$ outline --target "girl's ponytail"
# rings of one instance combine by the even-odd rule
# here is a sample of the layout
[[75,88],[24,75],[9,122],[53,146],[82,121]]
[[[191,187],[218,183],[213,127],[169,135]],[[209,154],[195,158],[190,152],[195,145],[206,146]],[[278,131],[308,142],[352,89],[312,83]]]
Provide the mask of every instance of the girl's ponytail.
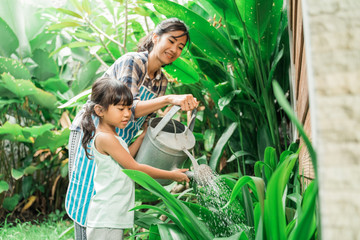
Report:
[[95,103],[93,102],[91,102],[85,105],[85,111],[82,118],[81,125],[83,133],[82,144],[82,146],[85,150],[86,155],[89,159],[91,158],[91,154],[88,152],[89,148],[88,146],[90,142],[93,138],[96,130],[92,117],[93,113],[95,116],[95,112],[94,109]]

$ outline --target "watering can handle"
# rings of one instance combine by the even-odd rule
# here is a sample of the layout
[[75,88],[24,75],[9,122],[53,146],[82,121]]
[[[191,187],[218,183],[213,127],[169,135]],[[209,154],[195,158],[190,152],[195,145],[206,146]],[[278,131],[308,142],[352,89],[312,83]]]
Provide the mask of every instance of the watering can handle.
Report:
[[179,109],[180,111],[181,107],[176,105],[174,105],[170,110],[161,120],[157,125],[154,130],[154,137],[158,137],[157,136],[160,132],[175,114]]
[[196,116],[197,112],[197,108],[193,109],[191,116],[190,122],[188,128],[190,131],[194,131],[193,130],[195,123]]

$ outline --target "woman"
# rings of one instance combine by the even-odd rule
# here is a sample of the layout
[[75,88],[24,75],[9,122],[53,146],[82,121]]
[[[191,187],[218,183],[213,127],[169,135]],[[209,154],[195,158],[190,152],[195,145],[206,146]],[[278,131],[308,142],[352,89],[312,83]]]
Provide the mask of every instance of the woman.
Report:
[[[164,95],[165,93],[168,81],[160,67],[170,64],[178,58],[189,40],[189,34],[186,26],[180,19],[172,18],[162,22],[156,27],[154,31],[145,37],[138,46],[138,52],[127,53],[121,57],[105,72],[104,76],[114,78],[122,82],[129,87],[134,97],[132,109],[132,119],[124,129],[116,129],[117,133],[128,145],[144,123],[148,115],[161,108],[171,104],[180,105],[183,111],[188,111],[194,109],[198,104],[196,100],[191,94],[179,95]],[[81,127],[81,122],[83,111],[80,111],[72,123],[69,143],[69,172],[70,180],[65,202],[65,207],[68,214],[75,222],[75,239],[86,239],[86,219],[90,200],[94,193],[93,177],[94,175],[95,163],[87,158],[84,148],[79,143],[82,137]],[[94,122],[97,127],[99,119],[94,117]]]

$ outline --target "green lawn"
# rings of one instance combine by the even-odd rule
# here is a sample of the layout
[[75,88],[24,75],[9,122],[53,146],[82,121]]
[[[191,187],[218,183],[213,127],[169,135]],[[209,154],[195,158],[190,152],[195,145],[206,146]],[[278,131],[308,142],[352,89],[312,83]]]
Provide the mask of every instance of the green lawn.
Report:
[[[30,240],[50,240],[59,239],[62,233],[68,229],[73,226],[73,222],[68,220],[64,220],[52,221],[48,220],[40,223],[34,223],[26,222],[14,224],[10,223],[11,224],[4,224],[0,229],[0,240],[25,240],[23,239]],[[73,230],[70,230],[66,235],[60,239],[73,239]]]

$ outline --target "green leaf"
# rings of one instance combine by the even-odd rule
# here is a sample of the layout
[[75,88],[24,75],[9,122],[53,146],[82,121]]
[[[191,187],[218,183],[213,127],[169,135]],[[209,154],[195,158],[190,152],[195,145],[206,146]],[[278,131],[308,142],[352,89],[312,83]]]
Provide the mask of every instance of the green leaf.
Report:
[[159,200],[159,197],[146,190],[142,189],[135,189],[135,201],[148,202],[153,202]]
[[10,100],[4,99],[0,99],[0,105],[4,107],[7,105],[9,105],[15,103],[19,104],[23,103],[23,101],[15,99],[8,99]]
[[0,44],[0,54],[1,56],[10,57],[12,53],[15,53],[15,51],[19,46],[19,42],[16,35],[15,34],[6,22],[0,16],[0,37],[1,35]]
[[192,213],[190,209],[185,206],[182,202],[178,200],[161,186],[161,185],[148,175],[144,173],[134,170],[126,169],[122,171],[126,174],[137,183],[154,194],[158,196],[162,199],[169,210],[178,219],[180,224],[178,226],[182,231],[187,233],[190,239],[213,239],[212,235],[203,222],[199,221],[196,216]]
[[206,151],[209,152],[212,150],[213,146],[215,141],[216,131],[212,129],[206,129],[204,133],[204,146]]
[[32,59],[36,62],[38,66],[34,69],[34,74],[38,79],[42,81],[59,74],[57,65],[53,58],[49,57],[49,53],[47,51],[40,49],[36,49],[33,53],[33,57]]
[[61,165],[60,169],[60,173],[63,178],[65,178],[68,174],[68,164],[63,164],[65,165]]
[[262,59],[267,60],[268,58],[269,60],[277,46],[277,40],[278,36],[282,34],[282,32],[279,32],[281,23],[280,25],[282,14],[287,20],[287,13],[286,11],[282,11],[283,4],[283,0],[274,0],[269,2],[273,3],[272,4],[271,8],[268,13],[269,19],[268,23],[266,27],[260,42],[260,46],[262,55]]
[[172,64],[165,67],[166,72],[170,74],[172,77],[177,78],[179,82],[186,84],[191,84],[195,83],[199,81],[199,76],[195,69],[190,65],[192,65],[190,61],[186,59],[180,57],[172,63]]
[[12,124],[9,122],[5,122],[5,124],[4,125],[0,127],[0,139],[6,139],[12,141],[24,142],[33,143],[33,141],[29,136],[27,137],[24,136],[23,129],[20,125],[16,124]]
[[91,15],[91,9],[90,4],[88,0],[83,0],[82,2],[82,6],[85,11],[86,11],[88,15]]
[[265,172],[266,169],[267,174],[265,174],[265,179],[268,181],[273,171],[271,167],[266,163],[261,161],[257,161],[254,166],[254,175],[257,177],[262,177],[262,172],[263,168]]
[[17,61],[18,60],[2,57],[0,57],[0,74],[7,73],[11,74],[14,78],[19,79],[23,79],[27,80],[31,79],[31,75],[27,68],[24,65]]
[[96,78],[96,73],[100,66],[100,63],[95,59],[85,64],[80,70],[77,77],[77,80],[73,82],[71,88],[75,94],[77,94],[92,85]]
[[61,47],[50,53],[50,57],[62,50],[62,49],[67,47],[70,48],[88,47],[94,46],[98,46],[102,45],[100,43],[92,42],[71,42],[71,43],[63,45]]
[[242,188],[247,184],[253,192],[256,197],[260,203],[262,212],[264,212],[264,208],[265,190],[265,184],[262,178],[247,176],[243,176],[238,180],[231,193],[231,196],[229,201],[224,207],[224,209],[228,205],[235,201],[238,196],[238,195],[242,193]]
[[158,229],[162,240],[163,239],[171,239],[184,240],[188,240],[188,239],[187,235],[182,232],[175,224],[158,224]]
[[241,231],[241,232],[236,233],[231,236],[227,237],[217,237],[213,239],[215,240],[247,240],[249,239],[246,234],[245,231]]
[[82,19],[82,16],[75,12],[67,9],[61,8],[57,8],[58,11],[63,13],[77,18]]
[[285,188],[289,180],[289,178],[298,157],[298,152],[290,155],[278,166],[276,170],[273,174],[267,186],[266,198],[265,205],[265,216],[264,221],[266,229],[267,238],[270,239],[286,240],[286,221],[284,208],[283,201],[283,196]]
[[9,190],[9,186],[7,182],[6,181],[2,181],[1,179],[0,184],[0,194],[5,191],[8,191]]
[[2,205],[4,209],[8,210],[9,211],[13,211],[19,202],[20,198],[20,195],[18,194],[13,195],[15,196],[5,198]]
[[314,179],[307,188],[304,194],[301,213],[299,217],[298,223],[295,227],[290,236],[289,240],[306,239],[310,239],[311,237],[314,233],[316,229],[316,220],[315,216],[316,204],[316,200],[318,192],[318,186],[317,179]]
[[190,50],[193,60],[198,63],[197,64],[203,73],[204,73],[212,79],[215,83],[219,83],[227,79],[227,73],[222,65],[221,65],[217,62],[211,59],[192,42],[192,44],[189,50]]
[[235,152],[227,161],[227,162],[231,162],[240,157],[248,155],[253,155],[245,151],[240,150],[240,151]]
[[135,218],[134,220],[135,224],[143,228],[148,229],[152,226],[150,225],[160,224],[164,222],[160,220],[160,219],[147,212],[135,211]]
[[303,139],[306,145],[308,150],[311,157],[312,162],[314,169],[316,177],[317,175],[317,158],[316,153],[313,147],[302,126],[302,125],[297,118],[285,96],[279,84],[275,81],[273,81],[273,88],[275,96],[280,105],[284,110],[287,115],[290,119],[295,125],[298,130],[300,135]]
[[214,149],[211,157],[209,163],[209,165],[213,171],[217,171],[216,170],[218,166],[225,146],[232,135],[237,128],[238,126],[236,122],[232,122],[227,128],[218,141]]
[[227,95],[226,96],[219,99],[218,104],[220,111],[223,111],[224,107],[228,105],[234,97],[236,95],[240,94],[241,92],[241,90],[235,90],[231,92]]
[[41,135],[45,132],[54,128],[55,128],[55,126],[49,123],[39,126],[28,127],[24,127],[23,130],[22,130],[25,137],[35,137],[35,138]]
[[63,21],[63,22],[55,24],[50,25],[48,28],[49,31],[61,29],[68,27],[78,27],[82,25],[78,22],[74,21]]
[[[34,7],[26,2],[22,2],[18,0],[1,0],[0,15],[4,20],[10,27],[17,37],[19,44],[18,52],[20,56],[24,59],[30,55],[30,50],[29,39],[28,34],[34,30],[26,27],[29,23],[33,23],[33,18],[36,13],[35,7]],[[31,25],[33,26],[29,25],[35,29],[39,30],[35,24]]]
[[44,81],[40,82],[41,86],[46,90],[54,92],[58,92],[63,93],[69,90],[69,88],[65,80],[57,78],[51,78]]
[[41,89],[36,87],[30,80],[19,80],[15,79],[10,75],[6,73],[2,73],[0,83],[2,83],[4,87],[13,93],[17,96],[21,98],[27,96],[28,96],[30,100],[39,105],[49,109],[53,109],[56,108],[57,102],[57,100],[55,96]]
[[12,167],[11,173],[12,177],[16,180],[21,179],[19,178],[23,177],[24,173],[23,169],[21,170],[17,170],[13,168]]
[[71,4],[75,7],[80,11],[83,12],[83,8],[81,4],[80,4],[78,0],[70,0]]
[[27,199],[33,193],[34,189],[34,184],[33,177],[31,176],[25,176],[22,180],[21,194],[24,199]]
[[23,173],[27,175],[31,175],[37,170],[39,169],[35,166],[29,165],[31,166],[26,167],[23,172],[25,172]]
[[70,100],[58,107],[59,108],[68,108],[66,107],[72,108],[78,104],[80,102],[81,102],[89,96],[89,94],[91,94],[92,89],[89,89],[80,93],[74,97],[70,99]]
[[236,52],[229,41],[214,27],[207,22],[207,20],[203,18],[191,10],[176,3],[166,0],[151,0],[156,10],[161,13],[168,17],[176,17],[183,20],[188,26],[191,39],[198,47],[209,55],[221,61],[227,60],[233,60],[236,56]]
[[43,134],[40,136],[36,138],[34,146],[37,149],[46,149],[48,148],[53,152],[58,148],[63,146],[67,144],[70,133],[70,130],[67,128],[60,131],[47,131]]
[[269,23],[270,15],[272,7],[273,1],[265,0],[249,0],[245,1],[237,1],[239,10],[241,17],[244,22],[247,29],[248,34],[250,35],[252,39],[259,43],[262,36]]

